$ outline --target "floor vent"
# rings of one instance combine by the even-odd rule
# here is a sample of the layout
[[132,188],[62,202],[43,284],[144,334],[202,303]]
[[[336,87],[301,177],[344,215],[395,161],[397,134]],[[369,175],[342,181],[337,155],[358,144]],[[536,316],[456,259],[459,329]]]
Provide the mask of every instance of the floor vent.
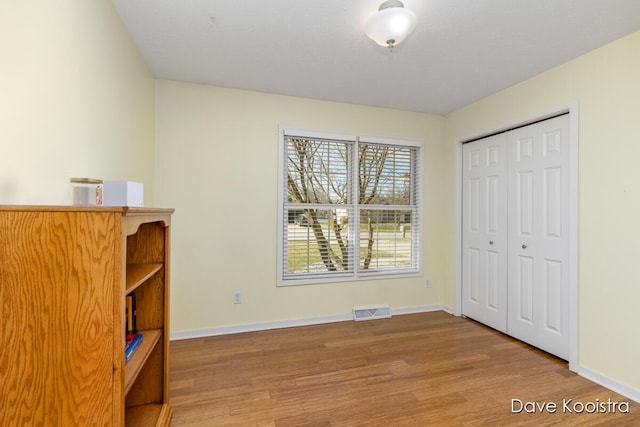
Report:
[[391,317],[391,312],[389,306],[380,306],[378,307],[372,307],[362,308],[358,307],[353,309],[353,316],[355,321],[371,320]]

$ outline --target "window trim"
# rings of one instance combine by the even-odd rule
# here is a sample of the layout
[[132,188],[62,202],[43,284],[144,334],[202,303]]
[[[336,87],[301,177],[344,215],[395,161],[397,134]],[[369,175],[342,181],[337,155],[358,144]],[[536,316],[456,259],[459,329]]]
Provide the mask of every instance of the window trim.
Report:
[[[392,138],[308,129],[280,125],[278,133],[278,145],[277,236],[276,252],[277,256],[277,286],[295,286],[328,283],[335,283],[385,279],[393,279],[423,276],[424,219],[423,200],[423,191],[424,145],[422,140],[402,138]],[[284,178],[286,165],[285,157],[286,153],[285,136],[290,137],[313,138],[353,142],[357,153],[359,143],[383,144],[418,148],[416,174],[414,181],[416,186],[415,192],[416,202],[415,210],[418,214],[417,227],[412,227],[412,238],[415,261],[415,268],[400,269],[394,271],[370,269],[365,271],[358,268],[358,265],[354,266],[354,271],[344,272],[323,272],[316,275],[308,273],[302,273],[300,278],[285,277],[284,264],[285,223],[283,219],[286,194]],[[357,173],[352,175],[354,192],[358,184]],[[359,245],[354,245],[355,260],[358,260]],[[389,208],[388,206],[366,205],[375,208]],[[359,221],[359,208],[353,221]]]

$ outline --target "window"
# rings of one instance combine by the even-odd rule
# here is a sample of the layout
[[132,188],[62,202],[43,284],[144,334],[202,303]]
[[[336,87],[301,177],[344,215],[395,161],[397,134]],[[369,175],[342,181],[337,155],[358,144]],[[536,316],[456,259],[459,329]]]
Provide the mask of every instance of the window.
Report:
[[421,236],[420,143],[416,141],[398,141],[347,135],[326,134],[292,129],[280,129],[279,231],[278,285],[287,285],[356,280],[378,277],[418,275],[421,270],[420,254]]

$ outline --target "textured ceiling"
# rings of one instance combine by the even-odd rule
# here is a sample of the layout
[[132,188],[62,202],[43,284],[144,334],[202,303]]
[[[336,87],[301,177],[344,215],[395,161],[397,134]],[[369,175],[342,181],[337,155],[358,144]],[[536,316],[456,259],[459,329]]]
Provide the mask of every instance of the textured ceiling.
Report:
[[444,114],[522,81],[623,36],[640,29],[640,0],[404,0],[405,7],[417,13],[418,21],[416,31],[390,53],[386,48],[378,46],[364,35],[364,20],[376,10],[381,0],[111,0],[155,76],[160,78],[318,99],[430,113]]

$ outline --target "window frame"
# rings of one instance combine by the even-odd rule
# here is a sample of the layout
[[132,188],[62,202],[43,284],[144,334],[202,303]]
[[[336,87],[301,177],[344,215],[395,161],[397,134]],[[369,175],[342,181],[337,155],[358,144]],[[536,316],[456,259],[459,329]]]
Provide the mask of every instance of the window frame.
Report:
[[[278,187],[277,248],[277,286],[289,286],[347,282],[380,279],[391,279],[423,276],[423,215],[423,155],[424,149],[422,140],[399,138],[391,138],[307,129],[284,126],[280,126],[278,136]],[[415,175],[413,179],[415,204],[408,204],[417,215],[417,219],[412,218],[411,237],[413,266],[405,269],[388,270],[372,269],[361,270],[359,256],[360,248],[359,239],[350,231],[348,236],[350,259],[355,261],[352,271],[321,272],[316,274],[310,273],[301,273],[299,277],[287,274],[284,267],[285,255],[285,228],[289,223],[284,217],[287,194],[285,180],[287,149],[286,138],[297,137],[311,139],[342,141],[354,144],[353,149],[358,154],[358,143],[417,148],[415,162]],[[393,210],[394,206],[358,204],[358,169],[357,154],[351,169],[352,204],[355,215],[348,221],[359,224],[360,210]],[[328,207],[320,204],[309,204],[310,208]],[[330,208],[335,209],[335,203]]]

